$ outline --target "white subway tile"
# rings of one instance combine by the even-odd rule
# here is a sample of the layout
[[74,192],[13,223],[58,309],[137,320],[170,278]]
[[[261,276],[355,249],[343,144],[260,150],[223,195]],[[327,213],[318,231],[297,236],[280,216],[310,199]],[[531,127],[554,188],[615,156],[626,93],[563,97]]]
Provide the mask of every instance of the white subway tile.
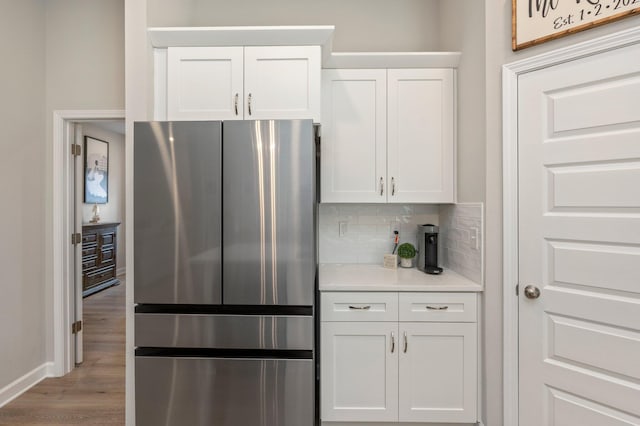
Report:
[[[459,205],[398,205],[394,204],[382,205],[375,204],[329,205],[321,205],[319,212],[319,258],[321,263],[381,263],[383,254],[392,252],[393,244],[393,227],[399,229],[401,242],[409,242],[417,246],[417,225],[430,223],[440,226],[439,252],[440,264],[457,272],[477,282],[482,282],[482,250],[475,250],[475,244],[470,243],[471,228],[478,228],[478,242],[481,248],[483,239],[482,203],[468,203]],[[347,234],[339,237],[339,224],[342,220],[347,222]]]

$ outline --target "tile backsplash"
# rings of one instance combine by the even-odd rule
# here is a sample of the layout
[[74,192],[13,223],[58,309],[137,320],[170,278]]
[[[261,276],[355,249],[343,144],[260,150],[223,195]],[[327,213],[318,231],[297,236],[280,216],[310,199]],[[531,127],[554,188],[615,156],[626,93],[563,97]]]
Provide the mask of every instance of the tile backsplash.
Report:
[[393,245],[393,230],[398,229],[400,237],[400,242],[410,242],[416,246],[417,225],[428,223],[438,225],[439,215],[439,205],[357,204],[319,204],[319,263],[382,263],[383,255],[391,252]]
[[483,231],[483,203],[463,203],[454,205],[441,205],[439,217],[440,221],[439,250],[440,262],[444,267],[452,270],[479,284],[483,284],[483,242],[484,238]]
[[319,204],[319,234],[318,238],[320,263],[355,263],[382,264],[383,255],[391,252],[393,245],[393,230],[399,230],[401,242],[410,242],[417,247],[417,225],[430,223],[439,226],[439,264],[458,273],[481,285],[484,279],[483,261],[484,224],[482,203],[462,203],[454,205],[442,205],[350,204]]

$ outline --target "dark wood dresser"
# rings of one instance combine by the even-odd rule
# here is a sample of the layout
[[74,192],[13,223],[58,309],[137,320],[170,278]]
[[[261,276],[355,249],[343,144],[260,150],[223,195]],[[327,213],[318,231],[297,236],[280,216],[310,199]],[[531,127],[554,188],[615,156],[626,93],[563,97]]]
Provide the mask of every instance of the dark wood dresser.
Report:
[[110,286],[119,284],[120,282],[116,277],[117,226],[121,223],[117,222],[109,223],[87,224],[82,226],[82,261],[83,283],[83,297],[87,296]]

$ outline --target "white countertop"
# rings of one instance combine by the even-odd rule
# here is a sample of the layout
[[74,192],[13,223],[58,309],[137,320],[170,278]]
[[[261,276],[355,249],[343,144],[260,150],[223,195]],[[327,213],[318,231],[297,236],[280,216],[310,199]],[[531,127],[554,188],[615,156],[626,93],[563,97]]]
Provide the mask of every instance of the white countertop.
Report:
[[395,291],[438,292],[480,292],[484,290],[482,286],[446,268],[440,275],[433,275],[427,274],[416,268],[408,268],[388,269],[376,264],[320,264],[319,269],[319,291]]

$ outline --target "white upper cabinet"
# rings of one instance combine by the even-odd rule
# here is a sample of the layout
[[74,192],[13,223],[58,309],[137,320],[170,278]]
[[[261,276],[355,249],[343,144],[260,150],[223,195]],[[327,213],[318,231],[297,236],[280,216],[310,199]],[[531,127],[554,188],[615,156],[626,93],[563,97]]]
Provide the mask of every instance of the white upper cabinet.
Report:
[[242,119],[243,115],[242,104],[243,96],[243,47],[179,47],[168,49],[167,56],[167,114],[169,120],[181,120]]
[[323,70],[322,114],[324,118],[322,129],[321,162],[321,202],[346,202],[379,203],[386,202],[386,136],[386,70],[361,70],[348,69],[344,70]]
[[167,120],[223,120],[246,119],[296,119],[311,118],[316,122],[320,122],[320,84],[321,52],[319,46],[262,46],[258,47],[168,47],[167,52]]
[[455,163],[454,148],[454,89],[452,69],[397,69],[388,71],[387,77],[388,97],[387,120],[387,171],[391,192],[389,201],[408,203],[430,202],[435,203],[454,202]]
[[245,58],[244,83],[246,101],[245,110],[245,119],[298,119],[313,118],[315,122],[320,122],[320,91],[321,71],[320,46],[288,47],[245,47]]
[[388,203],[440,203],[455,202],[455,128],[454,69],[335,69],[323,71],[323,117],[321,171],[321,202]]

